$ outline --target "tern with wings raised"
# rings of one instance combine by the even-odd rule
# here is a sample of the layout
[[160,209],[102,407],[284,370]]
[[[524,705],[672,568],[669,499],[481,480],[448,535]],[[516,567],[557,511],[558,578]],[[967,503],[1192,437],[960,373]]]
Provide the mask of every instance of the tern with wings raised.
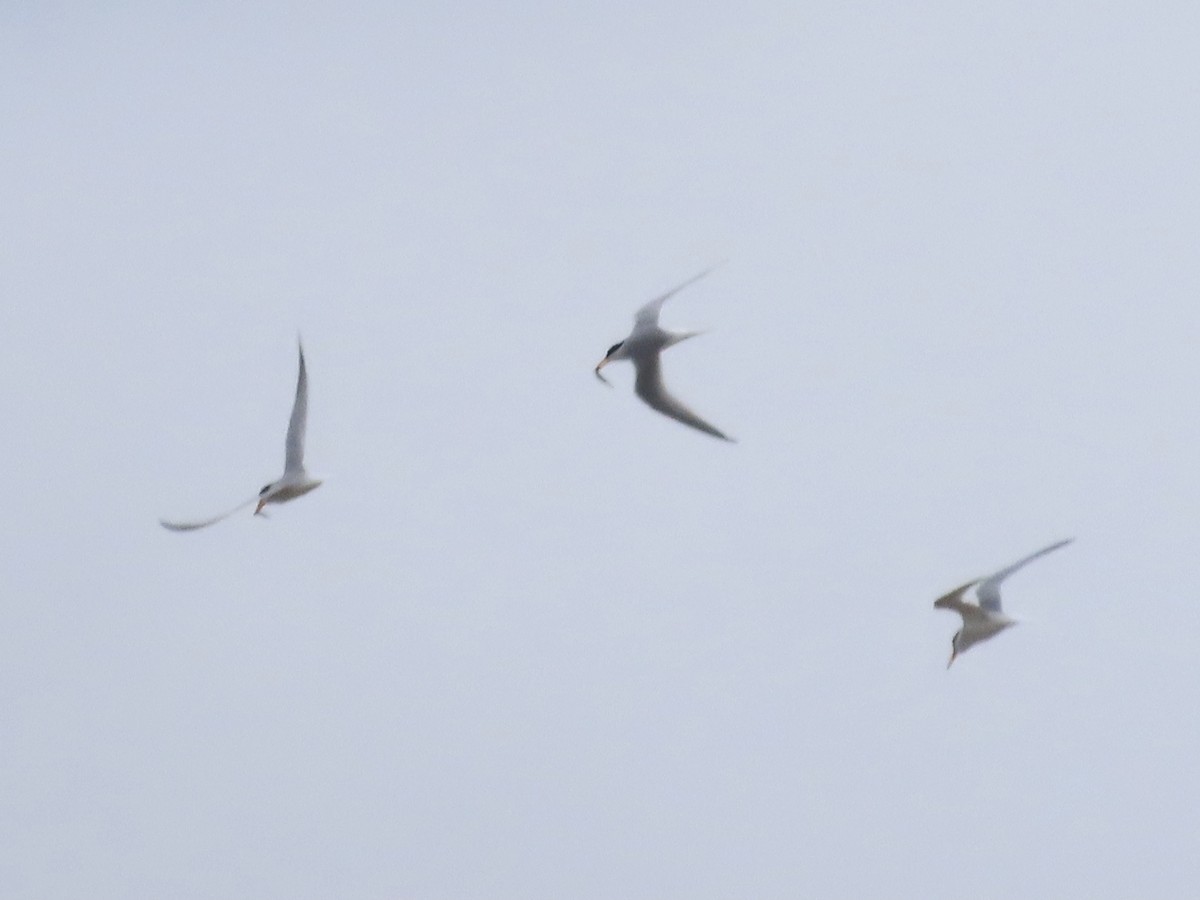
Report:
[[628,337],[610,347],[605,356],[595,368],[596,377],[608,384],[599,371],[609,363],[622,360],[631,361],[635,368],[635,394],[653,409],[677,421],[717,438],[728,441],[734,440],[697,415],[688,407],[668,392],[663,380],[661,364],[662,351],[684,340],[699,335],[698,331],[677,333],[663,330],[658,323],[661,308],[667,299],[710,273],[711,267],[642,306],[635,315],[634,327]]

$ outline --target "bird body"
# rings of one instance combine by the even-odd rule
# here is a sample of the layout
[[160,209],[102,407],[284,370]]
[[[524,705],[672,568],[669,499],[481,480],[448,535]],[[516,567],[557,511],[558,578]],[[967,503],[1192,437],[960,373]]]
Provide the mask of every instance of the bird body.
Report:
[[283,503],[297,498],[306,494],[322,484],[321,480],[313,479],[308,476],[306,472],[301,471],[297,473],[286,473],[283,478],[264,487],[257,500],[256,514],[261,514],[263,506],[270,503]]
[[934,604],[935,608],[950,609],[960,614],[963,620],[963,627],[957,632],[952,640],[953,658],[975,644],[989,639],[1017,622],[1001,613],[991,613],[982,609],[978,604],[963,600],[963,594],[980,582],[972,581],[939,599]]
[[[1016,620],[1005,615],[1001,607],[1000,586],[1007,577],[1034,560],[1070,543],[1070,538],[1048,546],[984,578],[973,580],[957,588],[934,602],[934,608],[953,610],[961,615],[964,626],[952,636],[952,652],[947,669],[958,656],[974,645],[989,639],[1015,624]],[[976,590],[977,602],[973,603],[963,598],[973,586]]]

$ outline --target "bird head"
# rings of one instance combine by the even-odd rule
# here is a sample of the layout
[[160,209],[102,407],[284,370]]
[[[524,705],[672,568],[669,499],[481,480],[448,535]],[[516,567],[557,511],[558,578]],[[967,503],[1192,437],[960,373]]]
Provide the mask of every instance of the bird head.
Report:
[[951,666],[959,654],[959,641],[962,633],[961,629],[953,635],[951,640],[952,648],[952,652],[947,665],[947,669]]
[[275,486],[274,482],[265,485],[260,491],[258,495],[259,499],[254,514],[257,515],[261,514],[264,506],[269,500],[272,490]]
[[598,379],[606,384],[610,384],[600,373],[601,368],[613,361],[624,358],[624,356],[621,352],[624,346],[625,342],[621,341],[610,347],[605,356],[596,366],[594,372]]

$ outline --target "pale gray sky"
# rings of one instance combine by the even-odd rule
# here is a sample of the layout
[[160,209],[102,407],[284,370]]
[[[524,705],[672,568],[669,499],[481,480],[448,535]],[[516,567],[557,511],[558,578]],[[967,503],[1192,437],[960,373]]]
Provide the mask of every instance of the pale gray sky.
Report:
[[[7,476],[0,491],[0,893],[9,898],[921,898],[1192,898],[1200,879],[1200,727],[1197,723],[1200,234],[1200,13],[1190,4],[745,3],[705,9],[689,3],[349,4],[8,4],[0,9],[0,400]],[[667,304],[664,326],[708,331],[664,357],[670,385],[739,444],[720,443],[654,414],[633,397],[630,366],[613,366],[611,392],[590,371],[646,299],[726,257],[729,263]],[[308,465],[325,486],[262,521],[244,514],[198,534],[168,534],[156,518],[204,516],[251,495],[280,471],[300,331],[311,380]],[[1062,537],[1077,541],[1006,582],[1005,605],[1024,623],[945,668],[957,617],[931,609],[934,597]]]

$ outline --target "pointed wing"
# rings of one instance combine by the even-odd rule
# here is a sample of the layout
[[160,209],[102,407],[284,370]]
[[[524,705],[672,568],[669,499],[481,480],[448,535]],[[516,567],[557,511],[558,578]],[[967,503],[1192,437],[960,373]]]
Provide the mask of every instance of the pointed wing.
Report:
[[1000,586],[1006,578],[1032,561],[1070,543],[1072,539],[1057,542],[1034,553],[989,576],[981,582],[977,592],[981,608],[991,613],[997,613],[1001,612]]
[[979,583],[977,579],[966,583],[933,602],[935,608],[952,610],[959,613],[965,622],[969,619],[978,619],[986,617],[982,609],[976,605],[963,600],[963,595],[971,588]]
[[160,519],[159,522],[161,526],[171,531],[181,532],[195,530],[207,527],[231,516],[235,513],[255,503],[258,498],[254,497],[219,515],[202,521],[185,523],[168,521]]
[[715,437],[732,442],[733,440],[710,424],[703,420],[682,403],[668,393],[662,379],[660,358],[658,354],[652,354],[640,360],[635,360],[636,371],[635,392],[647,405],[667,416]]
[[303,460],[306,426],[308,390],[305,360],[302,345],[299,345],[299,372],[295,398],[286,438],[285,475],[304,471]]
[[653,326],[657,324],[662,305],[670,297],[714,271],[722,263],[718,263],[678,285],[667,292],[643,305],[636,313],[634,318],[635,328]]

